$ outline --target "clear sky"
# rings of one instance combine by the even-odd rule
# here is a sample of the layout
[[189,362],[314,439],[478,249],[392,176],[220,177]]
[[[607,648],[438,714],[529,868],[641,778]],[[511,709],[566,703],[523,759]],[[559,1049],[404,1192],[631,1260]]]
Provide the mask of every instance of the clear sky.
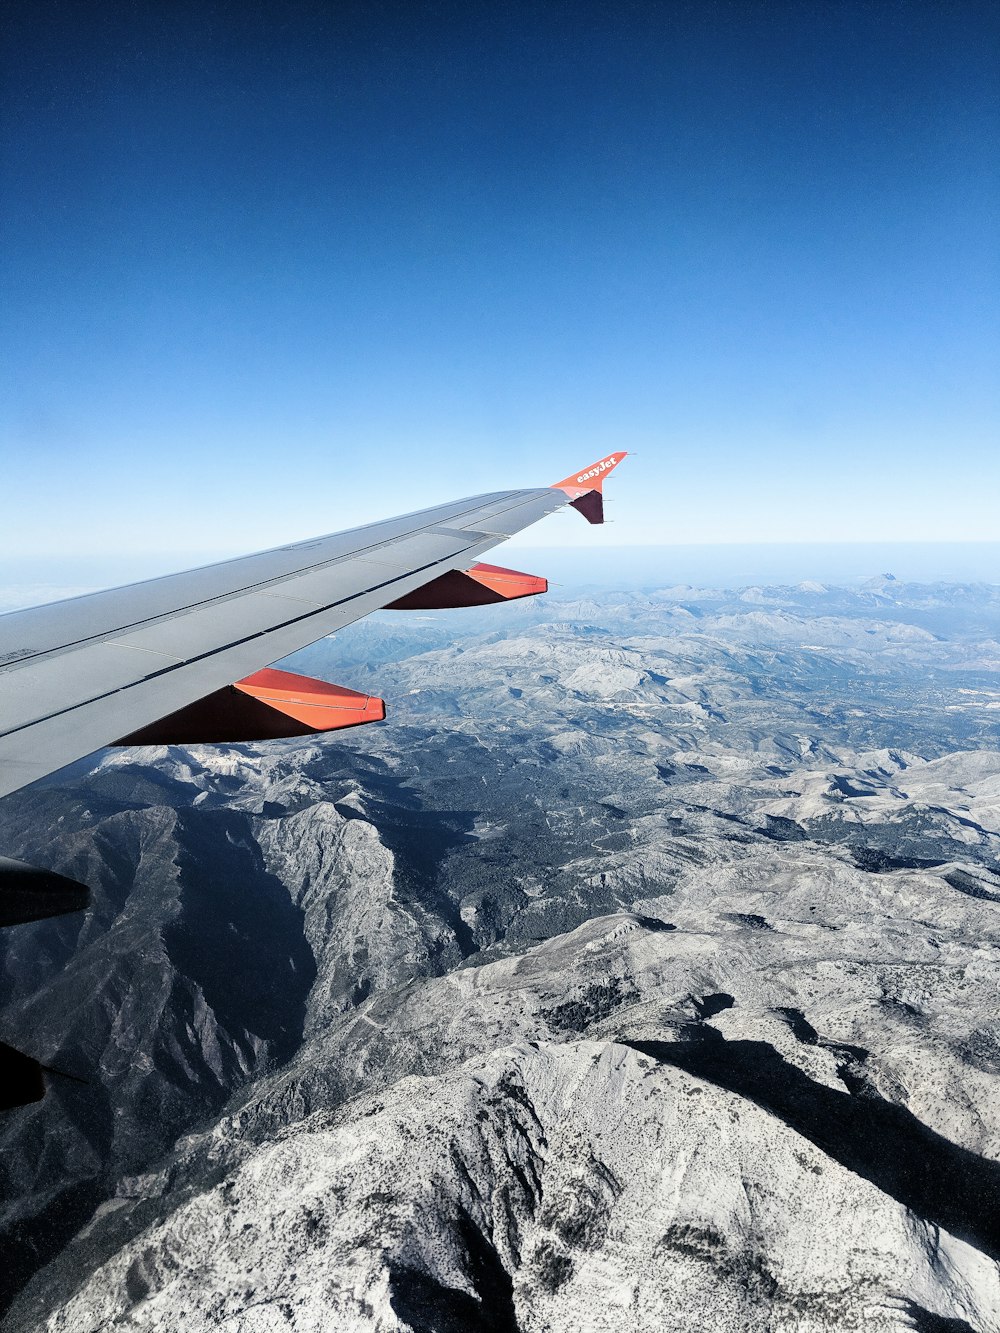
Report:
[[1,558],[127,551],[243,551],[502,486],[546,484],[616,448],[637,452],[609,483],[616,523],[599,534],[568,513],[531,532],[529,544],[998,539],[1000,526],[1000,6],[955,0],[603,3],[356,3],[13,0],[2,22]]

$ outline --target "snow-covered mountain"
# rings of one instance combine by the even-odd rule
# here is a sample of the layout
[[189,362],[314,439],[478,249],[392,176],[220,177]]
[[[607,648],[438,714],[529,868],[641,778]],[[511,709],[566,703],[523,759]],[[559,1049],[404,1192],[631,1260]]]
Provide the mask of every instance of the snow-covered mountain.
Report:
[[391,721],[335,740],[111,753],[0,804],[1,848],[92,884],[90,913],[5,931],[2,1038],[88,1083],[52,1078],[47,1098],[4,1119],[3,1228],[10,1329],[483,1330],[1000,1330],[1000,658],[997,590],[878,584],[853,591],[821,586],[557,596],[512,608],[366,622],[298,656],[294,665],[388,697]]

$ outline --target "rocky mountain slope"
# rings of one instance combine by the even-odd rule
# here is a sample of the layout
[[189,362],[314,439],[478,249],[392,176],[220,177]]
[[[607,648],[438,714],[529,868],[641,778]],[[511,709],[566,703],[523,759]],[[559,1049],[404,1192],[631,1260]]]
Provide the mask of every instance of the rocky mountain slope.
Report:
[[292,663],[387,696],[391,721],[332,741],[110,754],[0,804],[2,849],[87,880],[95,894],[89,914],[5,931],[2,1037],[88,1083],[52,1077],[47,1099],[4,1120],[3,1212],[10,1329],[687,1329],[1000,1329],[1000,1041],[996,1016],[1000,977],[1000,663],[993,590],[877,586],[855,591],[815,588],[551,596],[533,605],[358,625]]

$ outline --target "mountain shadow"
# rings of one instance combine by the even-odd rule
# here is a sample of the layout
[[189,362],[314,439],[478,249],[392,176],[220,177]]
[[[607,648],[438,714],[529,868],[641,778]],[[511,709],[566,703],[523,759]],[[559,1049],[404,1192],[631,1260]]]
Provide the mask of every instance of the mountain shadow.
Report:
[[769,1043],[753,1041],[727,1041],[718,1034],[705,1032],[702,1039],[677,1042],[649,1041],[623,1042],[662,1063],[668,1064],[738,1094],[769,1111],[846,1168],[868,1180],[911,1211],[972,1245],[995,1260],[1000,1259],[1000,1164],[955,1145],[922,1123],[908,1110],[882,1098],[867,1085],[852,1079],[852,1090],[843,1092],[817,1083],[781,1057]]

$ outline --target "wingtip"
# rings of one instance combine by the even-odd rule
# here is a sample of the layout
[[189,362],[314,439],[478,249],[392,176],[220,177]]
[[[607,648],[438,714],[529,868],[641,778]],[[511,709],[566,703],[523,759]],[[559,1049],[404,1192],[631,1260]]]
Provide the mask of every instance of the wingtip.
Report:
[[617,451],[554,484],[551,488],[563,490],[572,500],[592,491],[602,492],[603,484],[606,477],[627,455],[627,451]]

